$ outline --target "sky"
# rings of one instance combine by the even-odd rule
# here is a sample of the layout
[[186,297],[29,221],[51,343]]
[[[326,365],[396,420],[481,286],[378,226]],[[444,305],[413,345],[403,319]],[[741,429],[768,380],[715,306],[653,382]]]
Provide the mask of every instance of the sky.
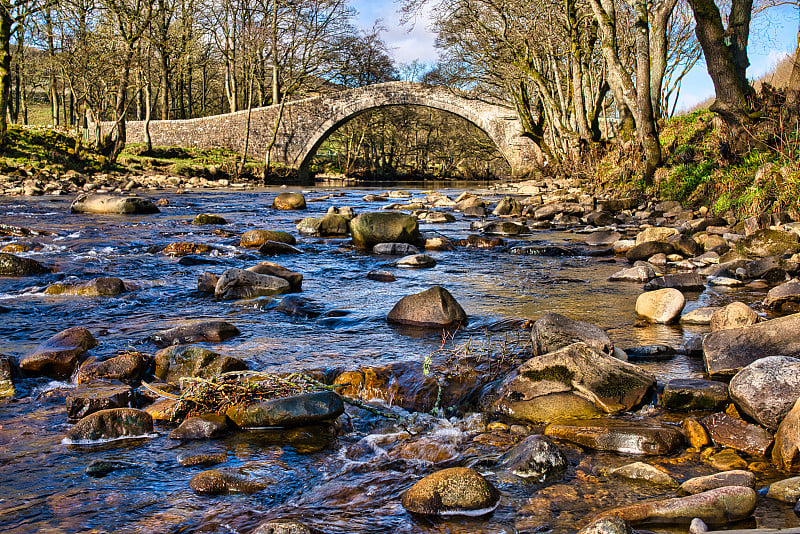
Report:
[[[430,30],[431,23],[430,12],[423,12],[413,25],[400,25],[399,2],[393,0],[354,0],[354,5],[358,11],[358,22],[365,28],[371,28],[377,19],[381,19],[383,26],[388,29],[383,35],[396,64],[408,64],[415,60],[425,64],[435,64],[438,57],[435,47],[435,36]],[[798,11],[796,6],[782,5],[757,16],[752,22],[749,46],[749,56],[751,64],[747,72],[749,78],[756,79],[773,68],[775,64],[787,55],[794,53],[797,43],[798,21]],[[679,98],[678,109],[687,109],[713,96],[714,92],[712,83],[706,71],[705,64],[700,63],[685,77]]]

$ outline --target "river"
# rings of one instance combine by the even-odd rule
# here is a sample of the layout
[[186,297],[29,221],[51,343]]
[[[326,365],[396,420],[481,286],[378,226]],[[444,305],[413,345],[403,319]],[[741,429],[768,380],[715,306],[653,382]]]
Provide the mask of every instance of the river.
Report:
[[[606,281],[627,262],[607,256],[547,257],[511,254],[506,246],[496,249],[463,248],[429,253],[438,261],[434,269],[397,269],[390,258],[354,250],[345,239],[299,238],[304,254],[267,258],[304,275],[302,295],[337,313],[316,320],[278,314],[271,299],[222,303],[197,292],[198,274],[252,265],[265,258],[237,247],[241,233],[259,227],[296,233],[295,224],[302,217],[319,217],[332,206],[352,206],[357,213],[379,210],[383,203],[365,202],[362,197],[385,189],[365,188],[321,188],[305,191],[308,207],[303,213],[271,209],[272,197],[287,189],[175,191],[149,191],[147,196],[168,201],[159,214],[143,216],[70,215],[70,197],[0,198],[1,222],[50,233],[23,239],[40,243],[42,249],[21,254],[57,267],[57,273],[33,278],[0,278],[0,305],[12,309],[0,316],[0,353],[22,357],[48,337],[72,326],[87,326],[100,343],[91,353],[104,358],[129,347],[153,354],[156,348],[144,340],[153,333],[198,318],[220,318],[235,324],[243,333],[213,349],[245,360],[251,369],[269,371],[351,369],[403,361],[422,363],[442,345],[441,332],[413,332],[386,324],[385,315],[400,298],[438,284],[448,289],[470,316],[469,326],[456,333],[454,342],[526,338],[525,322],[551,310],[604,327],[620,348],[661,342],[681,349],[686,338],[704,331],[701,327],[639,325],[633,310],[641,285]],[[326,532],[574,532],[595,511],[668,491],[604,480],[599,466],[618,466],[633,459],[564,447],[573,466],[557,484],[526,484],[494,472],[479,439],[484,425],[477,416],[446,419],[418,413],[409,425],[454,455],[441,465],[476,464],[492,479],[503,495],[500,507],[489,518],[429,520],[411,516],[400,506],[400,494],[421,476],[435,469],[429,460],[399,455],[392,445],[409,437],[391,423],[363,413],[344,419],[333,438],[325,429],[296,441],[261,432],[239,433],[225,439],[181,444],[166,437],[168,429],[159,428],[159,437],[93,446],[70,446],[60,443],[67,427],[63,395],[72,385],[31,378],[18,384],[19,396],[0,403],[0,531],[8,533],[39,532],[248,532],[264,519],[289,516]],[[228,456],[227,467],[269,483],[267,489],[254,495],[196,496],[187,485],[199,468],[180,467],[176,456],[194,452],[222,452]],[[44,295],[43,288],[57,280],[115,275],[136,289],[115,298],[90,298]],[[680,353],[669,361],[641,363],[663,382],[671,378],[702,377],[702,362]],[[159,251],[172,242],[206,243],[215,247],[210,265],[184,266]],[[689,295],[688,309],[740,300],[756,304],[762,293],[720,288]],[[541,230],[511,241],[581,245],[585,236],[574,230]],[[793,525],[792,507],[763,501],[756,512],[759,526]],[[87,464],[99,459],[131,462],[139,466],[95,479],[84,474]],[[456,223],[420,226],[458,240],[469,236],[471,220],[457,215]],[[475,184],[447,184],[438,189],[453,198],[467,188],[491,201],[502,197]],[[706,465],[673,459],[672,468],[683,476],[712,472]],[[216,213],[230,221],[222,227],[191,225],[197,213]],[[375,268],[393,271],[398,281],[388,284],[365,278]],[[420,185],[406,184],[413,196],[424,196]]]

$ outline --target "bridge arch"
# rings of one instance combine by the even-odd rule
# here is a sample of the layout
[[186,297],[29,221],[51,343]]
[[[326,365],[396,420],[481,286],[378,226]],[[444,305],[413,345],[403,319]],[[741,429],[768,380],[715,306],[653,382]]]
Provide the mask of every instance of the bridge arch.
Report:
[[[381,107],[404,105],[424,106],[455,114],[471,122],[486,133],[509,163],[514,174],[522,174],[544,163],[541,152],[531,140],[524,136],[520,121],[512,110],[498,105],[460,97],[444,88],[409,82],[387,82],[251,110],[185,120],[151,121],[149,128],[152,144],[200,148],[228,148],[241,152],[248,151],[248,155],[262,159],[270,149],[270,160],[298,169],[302,175],[307,170],[310,159],[325,139],[340,126],[361,113]],[[145,141],[144,121],[127,121],[127,142],[141,143]],[[97,130],[102,135],[111,131],[113,122],[88,125],[87,136],[92,139]]]
[[310,132],[300,155],[301,159],[298,166],[301,173],[306,172],[317,151],[329,136],[345,124],[363,114],[378,109],[395,106],[414,106],[431,108],[452,114],[468,121],[483,131],[495,145],[505,159],[513,166],[514,154],[506,154],[507,144],[505,136],[498,136],[491,118],[481,114],[471,107],[462,103],[463,99],[441,90],[429,91],[423,93],[416,91],[395,91],[366,96],[350,102],[340,108],[336,108],[327,119]]

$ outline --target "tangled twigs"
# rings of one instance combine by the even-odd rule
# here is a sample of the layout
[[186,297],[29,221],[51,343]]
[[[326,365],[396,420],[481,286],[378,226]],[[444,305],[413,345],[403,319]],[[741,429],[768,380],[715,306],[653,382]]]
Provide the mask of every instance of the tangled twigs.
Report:
[[[157,395],[177,401],[171,410],[171,421],[176,422],[189,416],[207,413],[224,413],[229,407],[240,404],[248,405],[256,402],[287,397],[315,391],[335,391],[349,385],[345,384],[326,385],[307,375],[300,373],[294,373],[284,376],[276,374],[253,371],[232,371],[207,379],[199,377],[184,377],[180,379],[182,390],[180,395],[169,393],[143,381],[143,386]],[[344,402],[363,409],[382,417],[402,420],[401,416],[384,411],[357,400],[341,395]]]

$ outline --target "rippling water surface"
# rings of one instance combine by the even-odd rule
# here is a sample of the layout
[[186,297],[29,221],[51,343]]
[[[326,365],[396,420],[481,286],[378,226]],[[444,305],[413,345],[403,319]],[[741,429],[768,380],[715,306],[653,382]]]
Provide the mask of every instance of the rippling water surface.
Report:
[[[301,212],[279,212],[269,207],[278,189],[253,191],[154,192],[149,196],[169,200],[160,214],[149,216],[69,215],[69,197],[0,198],[1,222],[51,233],[22,239],[42,243],[42,250],[23,254],[57,267],[58,273],[37,278],[0,278],[0,304],[13,310],[0,316],[0,352],[21,357],[51,335],[71,326],[88,326],[101,344],[92,353],[103,357],[130,346],[153,353],[146,336],[194,318],[222,318],[237,325],[243,334],[213,348],[245,360],[252,369],[274,371],[332,368],[344,370],[402,361],[421,362],[441,345],[440,332],[414,332],[387,325],[384,317],[398,299],[437,284],[447,287],[471,317],[469,327],[456,334],[457,340],[527,336],[522,323],[549,310],[603,326],[621,348],[659,342],[681,347],[685,337],[701,332],[676,326],[635,327],[634,304],[640,285],[606,282],[625,262],[608,258],[515,256],[506,251],[467,248],[429,253],[439,262],[433,269],[403,270],[391,266],[392,259],[354,250],[345,239],[299,239],[305,254],[270,259],[304,275],[303,294],[327,310],[345,310],[341,317],[316,320],[280,315],[269,301],[218,302],[196,292],[198,274],[252,265],[265,258],[237,247],[241,232],[259,227],[293,232],[298,218],[323,215],[330,206],[352,206],[358,212],[379,210],[381,204],[362,201],[368,189],[319,189],[305,193],[308,200],[334,194]],[[404,442],[414,442],[408,432],[363,413],[344,421],[334,437],[329,429],[303,429],[304,435],[275,437],[274,433],[240,433],[223,440],[183,444],[167,439],[165,429],[155,438],[79,448],[60,444],[66,428],[63,384],[30,379],[21,386],[24,396],[0,404],[0,532],[248,532],[267,517],[293,517],[328,532],[571,532],[597,510],[660,493],[656,490],[598,480],[597,466],[626,464],[631,458],[568,451],[573,464],[565,480],[555,485],[525,484],[485,470],[504,495],[500,508],[490,518],[429,520],[409,516],[400,505],[400,493],[434,468],[429,457],[398,452]],[[413,424],[428,437],[427,450],[437,451],[438,467],[462,464],[489,466],[493,445],[480,442],[484,424],[476,418],[446,420],[419,414]],[[257,494],[214,497],[195,496],[187,482],[199,469],[178,466],[178,453],[225,452],[230,460],[223,466],[268,482],[268,489]],[[44,295],[43,288],[57,280],[117,275],[137,289],[115,298],[95,299]],[[185,266],[158,252],[172,241],[212,244],[214,265]],[[701,377],[702,364],[681,354],[668,362],[642,364],[664,381],[673,377]],[[740,300],[754,304],[762,295],[741,290],[714,289],[690,296],[689,308]],[[91,460],[124,460],[140,466],[92,479],[83,472]],[[759,506],[760,524],[781,526],[793,520],[790,508],[769,502]],[[581,234],[543,230],[519,239],[530,242],[582,243]],[[421,226],[457,240],[471,234],[470,221],[459,217],[457,223]],[[196,213],[220,213],[230,222],[223,227],[190,225]],[[368,280],[365,274],[374,269],[390,269],[399,279],[392,284]],[[463,190],[442,190],[453,198]]]

